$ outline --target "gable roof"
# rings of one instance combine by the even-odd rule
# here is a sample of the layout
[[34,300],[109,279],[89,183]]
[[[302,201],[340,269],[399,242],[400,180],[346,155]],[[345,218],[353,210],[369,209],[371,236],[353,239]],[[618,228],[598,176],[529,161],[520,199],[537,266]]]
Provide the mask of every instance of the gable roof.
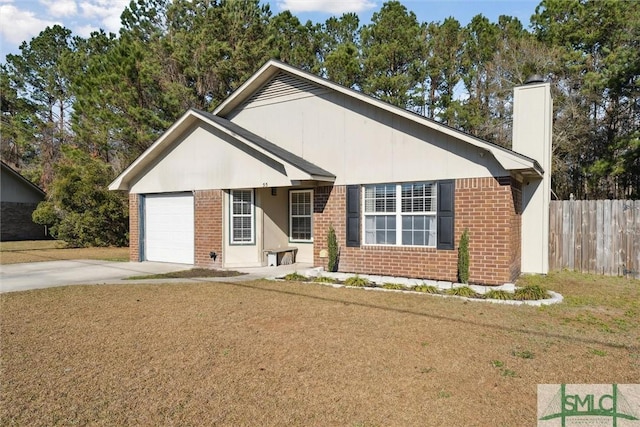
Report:
[[160,156],[166,147],[172,143],[183,131],[198,121],[204,122],[225,133],[241,145],[247,146],[264,154],[277,162],[288,164],[302,173],[306,179],[331,182],[335,181],[335,175],[259,136],[226,119],[198,109],[190,109],[179,119],[109,185],[109,190],[129,190],[129,182]]
[[225,117],[251,98],[251,96],[271,81],[279,72],[285,72],[320,86],[340,93],[396,115],[407,119],[429,128],[450,136],[491,153],[504,169],[518,172],[524,176],[541,177],[545,172],[537,161],[529,157],[498,145],[481,139],[415,113],[380,100],[352,89],[343,86],[276,60],[270,60],[214,110],[213,115]]
[[44,198],[47,194],[39,187],[26,178],[3,161],[0,160],[1,170],[13,176],[17,179],[35,192],[39,194]]
[[490,153],[503,168],[524,177],[542,177],[545,172],[536,160],[514,151],[481,139],[415,113],[393,105],[276,60],[270,60],[225,100],[211,113],[196,109],[190,109],[168,129],[143,153],[110,184],[109,190],[128,190],[131,181],[162,154],[165,148],[175,141],[178,136],[199,120],[204,122],[225,133],[240,144],[264,154],[277,162],[291,166],[302,175],[304,179],[333,182],[337,178],[334,174],[230,121],[226,117],[232,114],[234,110],[250,100],[253,95],[272,81],[278,74],[285,73],[295,77],[312,86],[337,92],[416,123],[427,128],[455,138]]

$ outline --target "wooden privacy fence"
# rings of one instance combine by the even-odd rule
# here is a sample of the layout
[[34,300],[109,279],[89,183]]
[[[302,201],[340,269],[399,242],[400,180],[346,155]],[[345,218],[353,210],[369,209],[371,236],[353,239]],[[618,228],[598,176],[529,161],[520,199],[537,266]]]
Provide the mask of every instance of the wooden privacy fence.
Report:
[[568,201],[551,201],[550,210],[549,261],[550,270],[567,269],[584,272],[640,278],[640,201],[620,200],[601,200],[593,201],[572,200]]

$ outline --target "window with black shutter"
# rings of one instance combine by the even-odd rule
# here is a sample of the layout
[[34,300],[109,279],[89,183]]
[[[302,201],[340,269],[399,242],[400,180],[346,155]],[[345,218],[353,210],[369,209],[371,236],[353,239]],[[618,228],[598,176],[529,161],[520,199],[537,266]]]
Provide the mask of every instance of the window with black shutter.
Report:
[[455,245],[454,237],[455,213],[454,207],[455,203],[455,180],[438,181],[437,237],[437,249],[449,250],[453,250]]
[[360,247],[360,187],[356,185],[353,186],[347,186],[346,203],[346,247]]

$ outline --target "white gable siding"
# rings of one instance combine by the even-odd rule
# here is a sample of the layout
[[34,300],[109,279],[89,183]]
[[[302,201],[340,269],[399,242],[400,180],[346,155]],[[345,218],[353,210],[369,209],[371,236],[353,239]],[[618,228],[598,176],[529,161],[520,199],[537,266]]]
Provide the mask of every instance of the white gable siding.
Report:
[[289,171],[282,165],[270,159],[266,159],[272,167],[255,157],[256,153],[250,154],[246,152],[246,147],[235,142],[235,146],[229,142],[230,138],[210,126],[202,125],[194,127],[173,143],[172,147],[166,150],[164,156],[156,161],[145,173],[140,174],[140,179],[131,185],[131,193],[149,193],[187,191],[207,189],[252,188],[258,186],[288,186],[291,179],[297,179],[293,171]]
[[454,178],[501,176],[509,175],[492,156],[480,149],[446,135],[339,93],[332,92],[299,96],[284,95],[250,100],[236,110],[228,118],[235,123],[336,175],[336,185],[381,182],[392,182]]

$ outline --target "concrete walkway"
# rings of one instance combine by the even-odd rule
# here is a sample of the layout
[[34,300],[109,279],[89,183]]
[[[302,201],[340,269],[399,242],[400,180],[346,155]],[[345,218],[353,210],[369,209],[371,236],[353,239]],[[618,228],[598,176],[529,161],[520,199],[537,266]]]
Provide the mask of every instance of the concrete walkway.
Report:
[[219,281],[241,281],[254,280],[267,277],[273,277],[307,269],[311,265],[305,264],[282,265],[277,267],[263,267],[234,269],[247,274],[241,276],[214,278],[125,280],[133,276],[160,274],[191,269],[193,265],[152,262],[116,262],[92,260],[69,260],[0,265],[0,293],[39,289],[59,286],[83,284],[124,284]]

